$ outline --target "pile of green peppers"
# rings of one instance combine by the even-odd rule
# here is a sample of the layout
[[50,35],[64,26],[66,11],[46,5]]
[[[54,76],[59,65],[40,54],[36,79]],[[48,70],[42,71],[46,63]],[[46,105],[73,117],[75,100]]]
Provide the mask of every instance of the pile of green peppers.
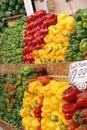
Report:
[[18,74],[8,73],[6,73],[0,76],[0,119],[5,121],[6,122],[19,129],[20,130],[22,130],[22,120],[20,116],[20,110],[22,106],[23,97],[25,89],[27,85],[28,84],[29,84],[28,80],[32,78],[35,78],[39,76],[43,70],[41,67],[38,72],[39,73],[37,73],[35,68],[33,66],[27,65],[25,66],[23,66]]
[[85,51],[87,51],[87,8],[85,9],[78,9],[75,14],[74,16],[76,20],[75,28],[75,32],[72,33],[68,35],[70,43],[67,47],[67,51],[68,50],[66,55],[65,57],[65,61],[80,61],[85,59],[84,54]]
[[23,39],[25,27],[25,24],[26,16],[23,16],[20,21],[15,22],[11,27],[7,27],[2,34],[1,32],[0,35],[0,53],[1,63],[5,64],[3,63],[17,64],[22,62],[23,54],[22,56],[23,46]]

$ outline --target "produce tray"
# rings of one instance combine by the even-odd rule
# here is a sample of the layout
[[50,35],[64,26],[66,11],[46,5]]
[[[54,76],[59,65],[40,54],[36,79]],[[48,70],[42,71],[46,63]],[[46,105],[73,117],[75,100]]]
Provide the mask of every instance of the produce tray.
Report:
[[[35,64],[37,65],[33,64],[32,64],[34,67],[41,66],[45,68],[46,68],[48,75],[50,75],[50,76],[58,81],[68,81],[69,67],[70,63],[53,63],[49,64]],[[0,73],[1,75],[8,72],[9,73],[15,73],[15,74],[19,72],[22,66],[26,66],[23,64],[18,65],[14,64],[15,65],[9,64],[0,64]],[[0,124],[1,130],[19,130],[17,129],[12,127],[12,126],[5,122],[1,120],[0,119]]]
[[1,120],[0,121],[0,130],[18,130],[18,129],[13,127],[9,124]]
[[13,16],[6,18],[2,19],[5,21],[7,21],[8,26],[11,26],[14,22],[19,21],[21,17],[25,15],[26,14],[21,14],[19,15]]

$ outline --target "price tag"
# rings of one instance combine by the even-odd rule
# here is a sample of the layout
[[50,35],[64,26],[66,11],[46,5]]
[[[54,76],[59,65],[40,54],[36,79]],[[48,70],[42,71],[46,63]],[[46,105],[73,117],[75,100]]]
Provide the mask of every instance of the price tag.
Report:
[[69,82],[72,84],[77,86],[79,90],[80,89],[85,89],[87,86],[87,60],[82,61],[76,62],[71,64],[69,70]]

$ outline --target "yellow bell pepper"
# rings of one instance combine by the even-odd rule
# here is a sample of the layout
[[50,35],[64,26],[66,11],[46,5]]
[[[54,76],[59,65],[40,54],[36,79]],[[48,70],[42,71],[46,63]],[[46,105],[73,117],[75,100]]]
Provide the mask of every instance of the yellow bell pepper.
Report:
[[[38,126],[42,125],[41,126],[42,130],[60,130],[61,124],[61,123],[64,124],[67,122],[62,111],[62,105],[66,103],[62,98],[62,92],[68,87],[68,83],[66,82],[59,82],[53,79],[51,80],[50,80],[49,84],[48,84],[44,86],[37,80],[33,82],[32,82],[27,86],[32,88],[28,90],[31,90],[32,93],[31,94],[27,92],[24,93],[23,103],[23,107],[20,111],[20,114],[22,118],[22,124],[25,128],[27,130],[37,130]],[[34,112],[33,114],[35,107],[36,109],[39,103],[43,102],[43,107],[41,109],[41,115],[42,119],[40,123],[38,120],[39,119],[35,117]],[[38,94],[33,94],[33,90],[35,93],[35,89],[39,90],[38,91]],[[65,127],[65,125],[63,125],[62,128],[65,128],[62,130],[66,130]]]
[[59,22],[67,17],[68,17],[68,15],[64,13],[59,15],[58,16],[57,18],[58,22]]

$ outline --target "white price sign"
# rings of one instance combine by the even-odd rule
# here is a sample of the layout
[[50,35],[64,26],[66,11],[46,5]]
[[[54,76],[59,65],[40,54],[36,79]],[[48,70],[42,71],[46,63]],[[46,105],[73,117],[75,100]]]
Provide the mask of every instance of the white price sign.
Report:
[[87,86],[86,81],[87,83],[87,60],[83,60],[85,61],[76,62],[71,64],[69,70],[69,82],[72,84],[77,86],[79,90],[80,89],[85,89]]

